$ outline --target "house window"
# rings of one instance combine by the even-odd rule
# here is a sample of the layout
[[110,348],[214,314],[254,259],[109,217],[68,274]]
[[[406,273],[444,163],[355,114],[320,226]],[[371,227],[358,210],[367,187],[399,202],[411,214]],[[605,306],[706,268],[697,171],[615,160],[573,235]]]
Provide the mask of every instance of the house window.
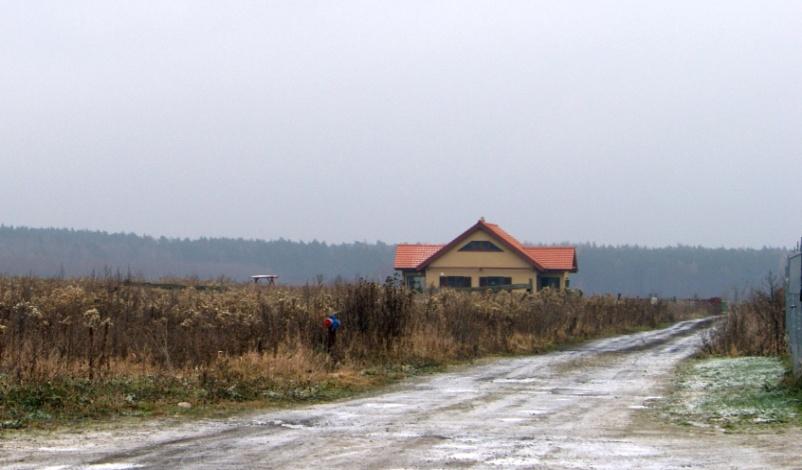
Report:
[[550,288],[559,290],[560,286],[560,277],[539,277],[538,279],[539,289]]
[[457,276],[440,276],[440,287],[442,288],[446,287],[455,288],[471,288],[471,277]]
[[489,252],[501,252],[504,251],[490,241],[471,241],[458,250],[461,251]]
[[407,287],[413,290],[419,291],[423,291],[425,287],[425,277],[421,274],[415,273],[417,274],[406,274],[405,277]]
[[480,287],[488,287],[507,286],[512,284],[512,277],[479,277],[479,283]]

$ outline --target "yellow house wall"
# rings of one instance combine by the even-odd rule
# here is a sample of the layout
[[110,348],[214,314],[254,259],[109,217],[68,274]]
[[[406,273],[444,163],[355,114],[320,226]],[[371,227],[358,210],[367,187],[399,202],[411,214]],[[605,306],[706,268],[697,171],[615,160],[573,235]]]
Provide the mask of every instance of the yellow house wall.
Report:
[[[472,277],[472,287],[479,287],[479,277],[496,276],[512,277],[512,284],[529,284],[530,279],[535,287],[537,280],[537,274],[533,267],[498,241],[481,230],[474,233],[451,250],[433,262],[426,270],[426,286],[439,287],[439,276],[461,276]],[[458,250],[471,241],[489,241],[500,248],[502,252],[462,252]]]
[[472,281],[471,283],[472,287],[479,287],[480,283],[479,278],[489,276],[498,276],[511,277],[512,284],[529,284],[531,279],[533,287],[537,285],[537,273],[531,268],[525,269],[479,268],[431,268],[426,270],[426,285],[430,287],[439,287],[439,280],[440,276],[460,276],[471,277]]

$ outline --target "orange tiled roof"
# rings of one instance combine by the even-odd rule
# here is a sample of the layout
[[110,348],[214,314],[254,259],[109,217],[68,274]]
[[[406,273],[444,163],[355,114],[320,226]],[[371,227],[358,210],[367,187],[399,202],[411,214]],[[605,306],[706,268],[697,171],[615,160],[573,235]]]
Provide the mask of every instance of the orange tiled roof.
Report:
[[539,263],[536,258],[531,257],[522,244],[514,237],[502,229],[497,224],[486,223],[480,220],[480,223],[489,228],[492,234],[501,239],[509,245],[516,251],[525,258],[530,258],[530,260],[537,267]]
[[428,258],[444,246],[441,244],[397,244],[394,265],[394,269],[415,269],[420,263]]
[[545,247],[525,246],[524,249],[532,258],[536,259],[541,266],[546,270],[570,271],[575,272],[577,268],[576,263],[576,253],[574,247],[554,246],[556,247]]
[[437,258],[444,254],[467,237],[476,230],[482,229],[496,238],[534,266],[538,271],[558,270],[575,272],[577,269],[575,251],[575,247],[542,247],[524,246],[514,237],[496,225],[479,220],[476,224],[448,244],[444,245],[422,244],[399,244],[396,249],[395,269],[410,269],[421,270]]

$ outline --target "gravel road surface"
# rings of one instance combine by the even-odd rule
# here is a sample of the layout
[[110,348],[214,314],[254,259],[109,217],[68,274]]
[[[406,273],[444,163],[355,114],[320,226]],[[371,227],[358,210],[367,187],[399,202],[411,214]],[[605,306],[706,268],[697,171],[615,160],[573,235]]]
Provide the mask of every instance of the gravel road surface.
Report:
[[801,439],[797,429],[786,429],[783,436],[770,431],[731,435],[713,429],[685,428],[661,424],[643,409],[665,392],[673,366],[697,350],[701,332],[711,320],[685,321],[666,329],[599,340],[571,349],[537,356],[501,360],[404,382],[376,395],[322,405],[261,413],[228,419],[178,424],[159,422],[101,430],[24,437],[0,440],[0,468],[79,468],[102,469],[145,468],[427,468],[462,467],[495,468],[800,468],[802,459],[796,445]]

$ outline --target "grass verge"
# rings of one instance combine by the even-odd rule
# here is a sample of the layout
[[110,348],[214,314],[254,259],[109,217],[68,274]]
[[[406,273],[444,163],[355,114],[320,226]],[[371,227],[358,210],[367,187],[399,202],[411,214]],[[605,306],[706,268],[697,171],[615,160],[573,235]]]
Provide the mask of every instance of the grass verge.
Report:
[[151,375],[112,378],[91,381],[79,378],[61,378],[24,385],[11,385],[0,377],[0,407],[3,418],[0,422],[0,434],[22,429],[43,430],[118,419],[143,419],[159,417],[186,418],[221,417],[249,410],[276,408],[336,400],[372,391],[406,378],[444,370],[445,364],[405,364],[369,367],[361,370],[343,369],[323,374],[310,371],[306,376],[282,377],[252,376],[245,380],[217,380],[210,378]]
[[788,383],[785,374],[786,368],[782,360],[774,357],[708,358],[686,360],[677,370],[672,392],[658,407],[659,414],[670,422],[682,425],[717,428],[727,430],[743,430],[757,426],[766,426],[786,424],[802,424],[802,391],[797,387]]

